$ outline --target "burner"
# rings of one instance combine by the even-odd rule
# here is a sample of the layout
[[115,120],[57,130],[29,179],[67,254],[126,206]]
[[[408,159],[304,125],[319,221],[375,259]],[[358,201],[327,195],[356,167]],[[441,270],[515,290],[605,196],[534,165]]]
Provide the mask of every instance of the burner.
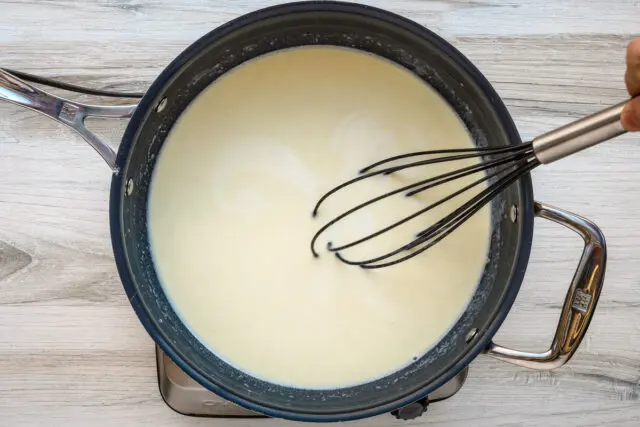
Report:
[[[264,415],[251,411],[226,400],[201,386],[185,373],[166,356],[160,348],[156,346],[156,356],[158,372],[158,381],[161,396],[167,405],[175,411],[183,415],[192,416],[235,418],[266,418]],[[449,398],[459,391],[467,378],[468,368],[465,368],[461,373],[425,398],[394,411],[390,413],[397,418],[407,420],[416,418],[425,413],[429,404]]]

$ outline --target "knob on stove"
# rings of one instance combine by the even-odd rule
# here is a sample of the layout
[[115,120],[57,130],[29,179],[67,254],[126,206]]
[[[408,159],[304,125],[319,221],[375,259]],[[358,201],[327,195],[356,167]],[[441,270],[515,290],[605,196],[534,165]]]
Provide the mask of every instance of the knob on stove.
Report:
[[411,420],[419,417],[427,411],[429,403],[429,398],[424,398],[420,400],[404,406],[390,413],[398,419],[405,420]]

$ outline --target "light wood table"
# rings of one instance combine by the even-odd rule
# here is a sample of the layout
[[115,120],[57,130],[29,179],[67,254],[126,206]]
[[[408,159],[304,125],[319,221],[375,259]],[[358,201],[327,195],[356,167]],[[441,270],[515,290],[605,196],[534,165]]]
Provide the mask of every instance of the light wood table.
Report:
[[[108,231],[108,194],[110,174],[102,159],[73,133],[29,111],[0,102],[0,426],[235,426],[280,424],[284,421],[221,421],[183,417],[169,410],[160,398],[157,387],[153,345],[130,308],[116,273]],[[428,417],[407,423],[458,426],[638,426],[640,422],[640,173],[640,135],[628,135],[534,172],[535,198],[589,217],[601,226],[608,240],[609,260],[605,288],[587,337],[572,361],[563,369],[544,373],[521,369],[481,356],[472,364],[468,383],[452,400],[431,407]],[[636,0],[549,1],[545,0],[457,0],[453,1],[381,0],[372,3],[410,17],[442,35],[469,57],[495,86],[512,113],[524,139],[626,98],[623,77],[625,44],[640,31],[640,3]],[[227,20],[274,1],[138,0],[22,1],[0,0],[0,65],[94,87],[144,90],[167,63],[191,42]],[[515,307],[497,336],[502,344],[533,350],[547,347],[555,327],[560,307],[582,247],[577,237],[563,228],[538,219],[530,267]],[[124,122],[98,122],[95,127],[114,143],[120,138]],[[360,426],[402,424],[386,417],[358,422]]]

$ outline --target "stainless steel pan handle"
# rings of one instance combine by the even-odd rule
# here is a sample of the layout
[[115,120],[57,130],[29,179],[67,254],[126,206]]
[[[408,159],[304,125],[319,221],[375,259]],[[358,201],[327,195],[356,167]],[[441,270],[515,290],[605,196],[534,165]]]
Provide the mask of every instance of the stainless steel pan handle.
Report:
[[50,94],[31,85],[0,68],[0,99],[31,109],[45,115],[75,131],[100,154],[112,171],[117,172],[116,159],[116,153],[107,143],[86,128],[84,121],[88,116],[119,118],[130,118],[137,105],[114,106],[101,106],[78,103]]
[[604,236],[598,227],[590,221],[572,213],[536,202],[535,207],[536,216],[548,219],[571,229],[581,236],[585,244],[582,256],[569,288],[562,310],[556,332],[550,347],[547,351],[540,353],[524,352],[503,347],[491,342],[485,351],[489,355],[506,362],[529,368],[541,370],[555,369],[568,362],[580,344],[586,332],[593,314],[602,289],[606,264],[606,245]]

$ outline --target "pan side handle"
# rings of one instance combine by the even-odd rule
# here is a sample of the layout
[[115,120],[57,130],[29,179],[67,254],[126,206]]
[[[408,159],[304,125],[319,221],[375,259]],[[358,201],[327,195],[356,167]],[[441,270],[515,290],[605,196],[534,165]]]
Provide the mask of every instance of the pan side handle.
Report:
[[489,355],[503,361],[532,369],[545,370],[559,368],[569,361],[579,346],[586,332],[596,307],[603,285],[606,263],[606,245],[604,236],[598,227],[590,221],[575,214],[536,202],[535,207],[536,216],[544,218],[565,226],[578,234],[584,241],[585,246],[578,266],[571,282],[561,313],[557,329],[550,347],[547,351],[540,353],[525,352],[504,347],[491,342],[485,351]]
[[117,172],[116,153],[109,145],[95,134],[87,129],[85,125],[85,119],[90,116],[112,118],[130,118],[138,105],[110,106],[101,106],[84,104],[71,101],[51,94],[35,87],[0,68],[0,99],[21,106],[25,107],[49,117],[58,122],[74,130],[92,147],[97,151],[114,173]]

